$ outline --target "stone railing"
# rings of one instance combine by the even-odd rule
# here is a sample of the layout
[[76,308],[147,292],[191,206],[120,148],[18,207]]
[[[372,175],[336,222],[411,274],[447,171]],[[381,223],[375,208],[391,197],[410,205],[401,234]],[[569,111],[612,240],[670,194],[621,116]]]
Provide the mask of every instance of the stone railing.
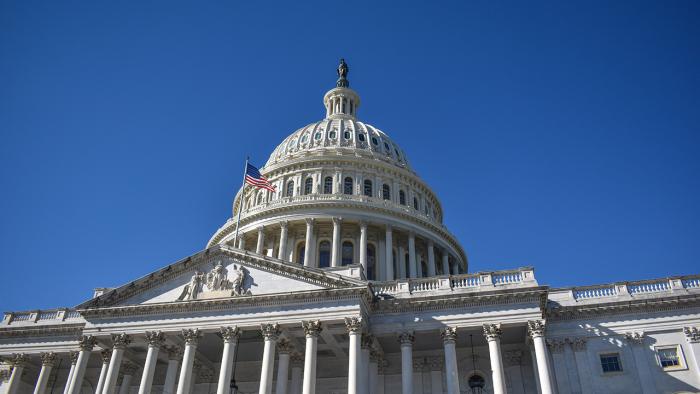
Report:
[[625,297],[637,297],[652,294],[670,294],[687,290],[700,288],[700,275],[640,281],[630,282],[623,282],[611,284],[580,287],[575,287],[570,289],[570,294],[573,299],[577,301],[583,301],[592,299],[599,300],[599,299]]
[[515,270],[444,276],[440,276],[427,278],[401,279],[393,281],[371,282],[372,291],[376,295],[405,296],[413,294],[423,294],[459,291],[474,291],[500,288],[537,286],[533,269],[528,267]]
[[397,213],[407,214],[425,221],[444,227],[444,225],[425,213],[415,210],[411,206],[398,204],[392,201],[374,197],[370,197],[362,195],[330,194],[321,194],[315,193],[315,194],[292,196],[294,197],[283,197],[246,208],[242,213],[242,218],[270,209],[273,209],[280,206],[287,206],[291,204],[299,204],[321,202],[346,202],[359,204],[363,207],[369,206],[393,211]]
[[54,309],[52,310],[40,310],[24,312],[5,312],[1,325],[8,325],[16,323],[35,323],[42,322],[40,323],[61,322],[71,320],[81,319],[81,316],[79,312],[75,310],[61,309]]

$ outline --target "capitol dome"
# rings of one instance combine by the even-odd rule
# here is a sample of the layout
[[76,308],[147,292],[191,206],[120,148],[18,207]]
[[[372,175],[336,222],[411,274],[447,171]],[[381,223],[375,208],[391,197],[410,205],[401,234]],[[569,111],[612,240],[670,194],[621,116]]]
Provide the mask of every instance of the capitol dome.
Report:
[[276,147],[260,171],[276,188],[274,192],[249,186],[239,191],[234,199],[232,217],[213,235],[207,246],[225,244],[286,261],[343,273],[354,268],[361,269],[360,276],[368,280],[389,280],[463,273],[467,271],[467,257],[460,244],[444,225],[442,207],[435,193],[413,170],[404,151],[382,130],[356,119],[361,97],[349,87],[347,65],[341,59],[336,86],[324,95],[325,118],[296,130]]

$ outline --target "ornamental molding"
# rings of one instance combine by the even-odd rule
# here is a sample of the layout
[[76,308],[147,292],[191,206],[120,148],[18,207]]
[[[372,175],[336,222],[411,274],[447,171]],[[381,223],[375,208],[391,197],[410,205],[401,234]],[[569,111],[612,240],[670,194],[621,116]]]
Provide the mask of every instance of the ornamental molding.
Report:
[[362,287],[343,289],[326,289],[280,294],[272,294],[244,297],[220,298],[188,301],[182,302],[155,303],[80,310],[81,314],[86,318],[107,318],[131,316],[168,314],[177,313],[191,313],[197,311],[233,311],[240,312],[243,308],[276,307],[283,305],[304,305],[310,302],[334,302],[344,300],[356,300],[367,305],[372,301],[368,288]]
[[458,309],[489,306],[528,303],[533,303],[541,308],[547,299],[547,286],[542,286],[523,289],[500,289],[496,291],[479,291],[456,294],[451,292],[447,292],[439,295],[422,296],[418,293],[414,293],[410,297],[381,299],[376,296],[371,306],[372,313],[392,313],[415,312],[449,309]]
[[[284,277],[332,289],[338,289],[362,286],[367,287],[366,283],[363,281],[328,272],[318,268],[311,268],[256,254],[224,245],[218,245],[186,258],[121,287],[112,290],[77,306],[80,311],[110,307],[165,283],[181,275],[191,272],[194,267],[211,262],[215,262],[223,258],[231,258],[237,266],[241,264]],[[199,284],[204,286],[206,280],[214,288],[220,289],[229,285],[223,282],[223,277],[212,275],[210,279],[208,274],[206,278],[201,276]],[[236,283],[230,282],[232,292]],[[238,288],[239,293],[244,293],[243,289]],[[182,299],[186,302],[190,299]]]
[[685,327],[684,326],[683,331],[686,337],[686,340],[690,343],[699,343],[700,341],[700,329],[699,331],[697,327]]
[[700,294],[686,294],[684,295],[676,295],[669,297],[665,297],[625,300],[582,305],[573,305],[563,306],[550,303],[545,310],[545,314],[548,320],[557,321],[578,319],[630,313],[642,315],[646,313],[673,311],[681,309],[700,307]]
[[30,327],[25,326],[23,327],[15,327],[11,326],[7,328],[0,328],[0,338],[32,337],[50,336],[54,337],[59,336],[71,337],[75,338],[81,335],[85,324],[83,323],[69,325],[63,324],[59,325]]

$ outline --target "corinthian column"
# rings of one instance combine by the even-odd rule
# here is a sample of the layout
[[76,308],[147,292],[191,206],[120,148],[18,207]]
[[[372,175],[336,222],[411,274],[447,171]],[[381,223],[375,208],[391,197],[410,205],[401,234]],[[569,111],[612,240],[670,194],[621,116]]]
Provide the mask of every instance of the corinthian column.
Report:
[[136,365],[126,362],[123,369],[123,377],[119,392],[119,394],[129,394],[131,386],[131,382],[135,373],[139,369]]
[[14,394],[18,393],[21,382],[21,377],[23,373],[27,363],[27,356],[24,354],[14,353],[16,354],[12,354],[10,363],[12,366],[12,371],[9,380],[7,384],[7,394]]
[[276,324],[263,324],[261,327],[262,334],[264,338],[264,350],[261,371],[259,394],[271,394],[272,390],[272,386],[275,352],[276,342],[281,332],[280,329],[279,324],[275,323]]
[[163,394],[174,394],[176,389],[176,385],[177,373],[182,355],[182,351],[179,347],[173,346],[175,347],[167,347],[168,357],[168,364],[164,383],[163,388]]
[[549,357],[548,352],[544,338],[545,330],[545,322],[542,320],[535,320],[533,321],[528,321],[528,333],[532,339],[535,352],[537,367],[542,394],[553,394],[553,391],[550,365],[548,359]]
[[52,369],[55,365],[56,358],[56,354],[53,352],[46,353],[40,353],[42,365],[38,379],[35,387],[34,394],[44,394]]
[[489,354],[492,372],[492,377],[494,394],[505,394],[507,391],[505,381],[505,376],[501,354],[500,339],[502,332],[499,324],[483,324],[484,335],[488,342],[489,348]]
[[318,336],[322,329],[320,320],[315,321],[303,321],[302,326],[304,330],[306,338],[305,353],[305,359],[303,381],[303,394],[315,394],[316,378],[316,362],[317,344]]
[[149,344],[145,363],[139,388],[139,394],[150,394],[159,351],[165,340],[165,335],[161,332],[152,332],[146,331],[146,337]]
[[96,342],[96,338],[91,335],[86,336],[84,335],[79,338],[79,344],[80,350],[74,373],[72,377],[68,393],[71,394],[78,394],[81,390],[83,380],[91,352]]
[[100,355],[102,360],[102,364],[97,384],[95,391],[96,394],[101,394],[103,390],[105,382],[112,353],[111,349],[106,349],[101,351]]
[[357,394],[359,385],[358,376],[358,361],[360,350],[360,336],[363,325],[361,317],[351,317],[349,318],[345,318],[345,322],[349,336],[349,347],[348,351],[349,355],[348,384],[348,394]]
[[455,327],[446,327],[441,333],[444,345],[445,367],[446,372],[447,394],[460,394],[459,381],[459,377],[457,365],[456,350],[456,346],[457,332]]
[[432,240],[428,240],[428,245],[427,249],[428,253],[428,277],[432,277],[436,275],[436,266],[434,248],[434,244]]
[[289,340],[283,338],[279,340],[277,347],[278,349],[278,369],[277,373],[275,394],[287,394],[288,391],[290,354],[293,349],[293,347]]
[[71,365],[68,376],[65,386],[64,390],[64,394],[67,394],[69,390],[73,375],[74,375],[79,353],[74,351],[70,351],[72,352],[69,352],[69,360],[70,358]]
[[341,265],[340,257],[341,239],[341,223],[342,219],[337,217],[332,217],[333,229],[332,240],[331,263],[331,267],[337,267]]
[[260,226],[258,229],[258,235],[257,239],[256,252],[257,254],[261,254],[263,253],[264,243],[265,239],[264,226]]
[[238,340],[240,336],[240,330],[235,326],[233,327],[221,327],[220,331],[224,345],[217,389],[217,394],[228,394],[230,391],[229,383],[231,379],[232,371]]
[[112,334],[113,349],[108,369],[107,376],[105,380],[103,391],[104,394],[113,394],[115,391],[116,385],[123,356],[125,349],[131,342],[131,337],[126,334]]
[[358,391],[362,394],[371,394],[369,374],[370,362],[370,354],[374,339],[373,335],[364,332],[361,337],[361,355],[359,365],[359,370],[358,374],[359,384]]
[[185,341],[185,345],[183,359],[178,383],[177,390],[177,394],[188,394],[191,386],[193,368],[198,340],[200,337],[200,333],[198,329],[183,329],[182,334]]
[[289,261],[286,251],[288,236],[288,221],[283,221],[279,223],[281,228],[280,231],[280,242],[278,255],[278,259],[286,261]]
[[414,340],[414,335],[411,333],[405,332],[399,335],[399,339],[401,350],[402,380],[402,394],[413,394],[413,366],[412,347]]
[[409,278],[417,278],[417,264],[416,260],[415,241],[415,235],[413,232],[409,232],[408,244],[409,252]]
[[314,218],[306,218],[306,234],[305,241],[304,262],[304,266],[309,267],[316,267],[316,264],[314,250],[315,241],[314,232]]
[[304,361],[300,354],[294,353],[291,357],[291,373],[290,394],[301,394],[302,385],[303,367]]
[[363,221],[359,223],[360,227],[360,263],[362,267],[366,277],[368,276],[367,255],[367,223]]

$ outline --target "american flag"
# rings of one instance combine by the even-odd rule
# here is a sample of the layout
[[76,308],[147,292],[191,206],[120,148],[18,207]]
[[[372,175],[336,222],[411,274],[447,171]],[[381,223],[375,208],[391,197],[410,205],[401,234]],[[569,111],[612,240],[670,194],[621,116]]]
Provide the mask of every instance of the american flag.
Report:
[[272,185],[266,178],[262,176],[257,168],[251,164],[247,163],[245,174],[245,183],[249,184],[258,188],[262,188],[272,192],[276,191],[276,186]]

